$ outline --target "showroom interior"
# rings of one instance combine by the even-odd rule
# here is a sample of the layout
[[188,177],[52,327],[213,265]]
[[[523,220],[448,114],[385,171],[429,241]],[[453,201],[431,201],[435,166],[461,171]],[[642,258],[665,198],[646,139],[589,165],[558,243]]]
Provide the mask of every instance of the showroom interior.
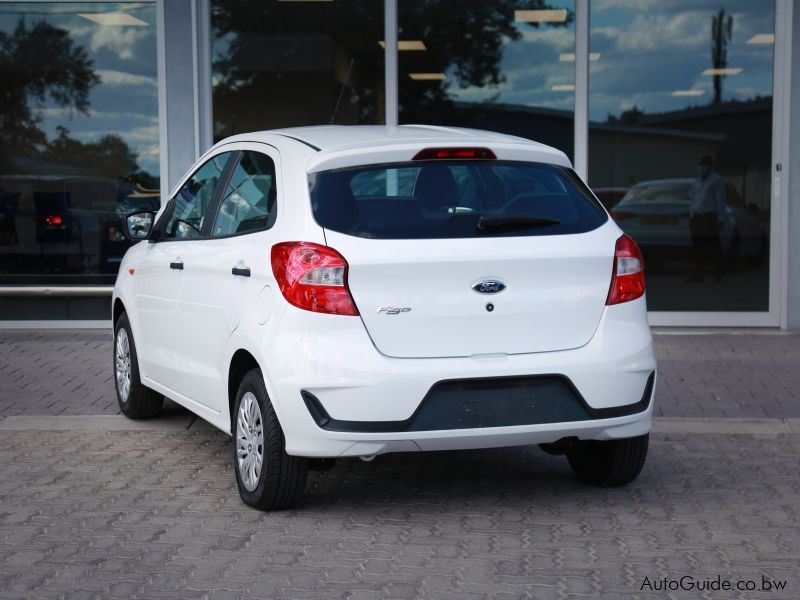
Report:
[[[621,228],[643,248],[652,326],[800,328],[800,8],[790,0],[486,0],[161,0],[129,2],[0,2],[0,250],[0,328],[110,327],[110,292],[128,242],[121,233],[124,216],[134,210],[156,209],[180,178],[213,143],[236,133],[300,125],[350,124],[458,126],[499,131],[545,143],[564,151]],[[690,277],[695,254],[688,226],[689,191],[700,161],[708,159],[725,182],[725,216],[720,235],[722,273],[717,277]]]

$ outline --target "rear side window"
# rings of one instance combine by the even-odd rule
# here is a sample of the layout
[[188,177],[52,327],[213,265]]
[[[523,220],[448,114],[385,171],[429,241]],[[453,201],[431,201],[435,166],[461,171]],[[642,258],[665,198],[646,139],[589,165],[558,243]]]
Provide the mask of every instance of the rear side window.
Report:
[[222,198],[212,229],[212,237],[221,237],[263,230],[271,227],[275,220],[276,214],[275,206],[277,195],[275,171],[275,164],[269,156],[255,151],[245,151],[234,168]]
[[548,235],[588,232],[602,225],[608,218],[605,212],[570,170],[554,165],[524,162],[474,161],[429,161],[383,165],[369,165],[310,174],[310,191],[314,217],[322,227],[353,236],[380,239],[421,239]]

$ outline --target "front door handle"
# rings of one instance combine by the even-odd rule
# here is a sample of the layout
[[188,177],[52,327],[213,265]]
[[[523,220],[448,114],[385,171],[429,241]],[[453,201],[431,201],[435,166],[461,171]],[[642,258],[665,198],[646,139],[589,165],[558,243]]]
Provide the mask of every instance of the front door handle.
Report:
[[182,262],[171,262],[170,264],[170,268],[172,269],[179,270],[183,270],[184,268],[184,263]]
[[251,273],[250,269],[245,267],[246,268],[233,267],[231,271],[234,276],[237,276],[250,277]]

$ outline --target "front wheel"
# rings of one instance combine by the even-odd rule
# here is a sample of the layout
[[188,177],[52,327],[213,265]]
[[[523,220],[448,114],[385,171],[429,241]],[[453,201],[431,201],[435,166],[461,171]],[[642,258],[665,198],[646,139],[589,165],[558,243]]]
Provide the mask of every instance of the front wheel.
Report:
[[115,386],[118,402],[121,412],[131,419],[143,419],[155,417],[159,412],[163,404],[163,396],[142,384],[138,367],[138,359],[130,323],[126,313],[122,313],[115,325],[114,352],[114,374]]
[[234,434],[234,469],[241,498],[247,504],[263,510],[276,510],[290,508],[297,505],[303,496],[307,475],[308,459],[288,455],[285,451],[285,438],[271,402],[260,369],[253,369],[243,377],[238,390],[233,415],[232,430]]
[[598,486],[607,487],[624,485],[636,479],[644,466],[647,454],[649,442],[649,434],[637,437],[603,441],[587,440],[580,441],[574,448],[567,452],[567,458],[571,467],[578,478],[587,483]]

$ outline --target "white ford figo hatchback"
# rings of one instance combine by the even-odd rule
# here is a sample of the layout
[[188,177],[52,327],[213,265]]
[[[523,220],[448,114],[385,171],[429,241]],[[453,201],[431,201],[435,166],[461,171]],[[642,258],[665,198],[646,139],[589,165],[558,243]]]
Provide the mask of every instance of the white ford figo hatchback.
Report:
[[245,503],[264,509],[287,508],[301,500],[308,469],[329,467],[337,456],[371,458],[382,453],[463,449],[538,444],[548,453],[565,454],[578,478],[595,485],[620,485],[637,478],[647,455],[656,368],[646,310],[642,257],[635,243],[623,234],[558,150],[520,138],[483,131],[425,126],[324,126],[253,133],[227,138],[208,151],[181,181],[157,214],[142,212],[127,216],[127,236],[139,240],[124,256],[113,296],[115,382],[121,411],[133,419],[156,416],[166,396],[233,436],[233,463],[240,494]]

